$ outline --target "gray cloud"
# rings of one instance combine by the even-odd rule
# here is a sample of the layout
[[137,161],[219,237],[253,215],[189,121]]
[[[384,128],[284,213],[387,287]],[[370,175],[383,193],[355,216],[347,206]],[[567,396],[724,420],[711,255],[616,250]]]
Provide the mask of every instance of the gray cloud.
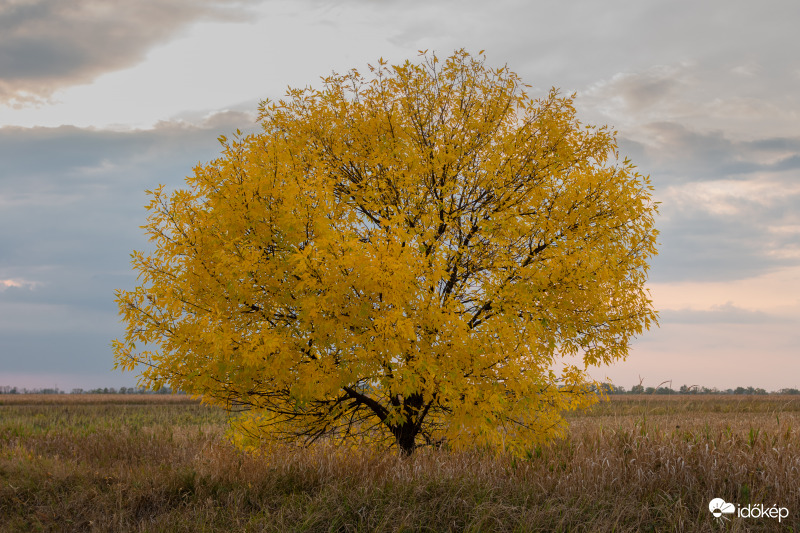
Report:
[[165,122],[150,130],[115,132],[65,126],[57,128],[0,128],[0,157],[5,163],[0,176],[0,228],[0,247],[5,251],[0,258],[0,269],[24,269],[0,273],[0,278],[27,277],[26,273],[32,266],[57,264],[63,267],[105,267],[110,250],[127,249],[135,235],[141,234],[139,226],[143,217],[144,191],[161,183],[171,187],[181,186],[184,178],[196,164],[217,157],[220,149],[217,137],[239,128],[246,131],[256,129],[253,117],[244,113],[228,112],[209,117],[205,123],[196,126],[183,123]]
[[769,137],[751,140],[735,140],[718,131],[702,132],[675,122],[659,122],[642,125],[636,138],[620,137],[620,152],[634,161],[641,172],[649,174],[655,189],[654,198],[661,203],[657,226],[660,231],[660,254],[652,262],[651,279],[661,282],[683,280],[707,281],[740,279],[800,262],[800,234],[797,230],[800,219],[800,137]]
[[[779,251],[796,248],[800,240],[797,233],[776,234],[769,228],[788,224],[781,224],[781,216],[771,213],[767,207],[753,214],[743,216],[735,214],[714,214],[698,210],[692,211],[687,210],[660,221],[659,254],[652,260],[651,279],[657,282],[684,281],[727,281],[748,278],[782,267],[800,264],[800,258],[782,255]],[[800,209],[800,197],[795,196],[791,203],[791,209]],[[789,211],[787,205],[780,205],[778,211]]]
[[[525,81],[546,89],[552,84],[576,91],[599,79],[609,78],[619,73],[647,70],[654,66],[696,60],[704,67],[730,71],[748,61],[757,65],[738,72],[754,72],[757,76],[788,76],[786,65],[797,64],[796,55],[786,45],[786,38],[794,32],[795,22],[800,14],[800,5],[794,2],[772,2],[768,7],[745,0],[698,2],[687,0],[665,0],[633,3],[617,0],[599,3],[588,0],[565,2],[527,2],[523,0],[414,2],[414,9],[407,9],[408,2],[393,1],[376,3],[364,0],[337,2],[340,20],[356,11],[371,23],[385,26],[390,42],[412,51],[428,48],[445,55],[455,48],[466,47],[473,52],[485,48],[490,61],[507,62],[512,69],[524,75]],[[670,93],[680,86],[667,77],[653,72],[633,93],[642,104],[653,95]],[[308,0],[316,6],[321,0]]]
[[[257,128],[253,116],[243,112],[226,111],[211,115],[195,123],[180,121],[163,121],[152,129],[142,130],[118,131],[64,126],[53,128],[42,127],[26,128],[13,126],[0,128],[0,160],[4,161],[0,178],[0,194],[46,193],[52,191],[63,195],[75,190],[75,185],[109,184],[109,176],[121,176],[126,171],[146,164],[181,165],[189,155],[209,154],[209,149],[218,147],[217,136],[239,128],[252,131]],[[151,177],[143,174],[137,179],[145,180]]]
[[757,150],[769,153],[782,153],[789,152],[800,153],[800,138],[773,137],[771,138],[760,139],[743,143],[743,145]]
[[674,310],[668,309],[660,311],[659,315],[661,323],[684,324],[774,324],[795,322],[797,317],[776,315],[759,311],[750,310],[735,306],[729,302],[723,305],[717,306],[709,310],[700,310],[686,309]]
[[0,287],[0,368],[9,372],[38,371],[47,360],[54,371],[76,371],[111,368],[110,340],[122,333],[113,300],[115,288],[132,288],[136,281],[128,260],[132,249],[147,249],[148,244],[139,226],[145,222],[145,190],[163,183],[170,189],[184,186],[184,178],[198,162],[205,162],[220,156],[218,136],[238,129],[256,131],[252,115],[231,112],[214,115],[200,125],[166,122],[151,130],[116,132],[69,127],[51,128],[0,128],[0,160],[9,163],[0,169],[0,280],[12,280]]
[[12,0],[0,3],[0,101],[19,105],[46,98],[59,88],[88,82],[103,73],[131,66],[142,60],[149,49],[167,40],[183,27],[200,19],[219,19],[242,20],[241,6],[250,1],[204,0],[139,0],[132,2],[97,0],[33,0],[22,2]]
[[636,140],[624,137],[620,139],[620,146],[638,157],[637,164],[648,169],[658,179],[669,179],[669,183],[725,179],[750,179],[754,173],[770,173],[800,169],[800,137],[770,138],[752,141],[740,141],[731,139],[720,131],[701,132],[676,122],[655,122],[641,126]]
[[590,98],[594,95],[598,95],[595,105],[602,108],[617,107],[626,113],[640,115],[653,109],[675,100],[675,96],[686,89],[690,84],[687,69],[680,66],[655,65],[641,72],[622,72],[615,74],[609,81],[602,81],[593,85],[586,91]]
[[[784,185],[777,180],[763,186],[777,191],[771,198],[755,190],[751,196],[743,195],[724,197],[726,183],[717,192],[720,196],[708,195],[694,187],[677,188],[662,193],[661,215],[658,225],[661,232],[659,255],[652,262],[652,280],[657,281],[677,281],[681,280],[716,281],[743,279],[782,267],[800,264],[800,234],[797,230],[800,219],[800,189],[795,186],[793,190],[782,193]],[[784,177],[785,183],[798,182],[796,171],[793,176]]]

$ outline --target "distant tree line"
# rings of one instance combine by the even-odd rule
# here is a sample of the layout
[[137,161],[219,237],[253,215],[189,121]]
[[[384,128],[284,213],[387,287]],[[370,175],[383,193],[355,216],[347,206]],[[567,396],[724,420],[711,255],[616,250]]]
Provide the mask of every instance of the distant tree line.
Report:
[[689,386],[683,385],[677,390],[662,384],[656,387],[651,386],[646,387],[641,384],[635,385],[628,390],[623,386],[619,386],[609,383],[603,383],[597,388],[606,394],[647,394],[670,395],[674,394],[685,395],[699,394],[760,395],[776,394],[783,395],[800,395],[800,389],[794,388],[784,388],[774,391],[767,391],[763,388],[745,387],[740,386],[735,388],[721,389],[695,385]]
[[[603,383],[594,390],[602,390],[603,393],[612,395],[631,394],[646,394],[669,395],[675,394],[686,395],[697,394],[762,395],[774,394],[779,395],[800,395],[800,389],[794,388],[784,388],[774,391],[767,391],[763,388],[745,387],[722,389],[693,385],[691,386],[683,385],[677,390],[662,384],[656,387],[645,387],[641,384],[635,385],[629,389],[609,383]],[[164,387],[156,391],[141,387],[104,387],[91,389],[73,388],[69,394],[172,394],[172,390],[168,387]],[[9,386],[0,386],[0,394],[65,394],[67,392],[56,387],[52,388],[24,388]],[[176,394],[184,394],[181,390]]]
[[[69,394],[172,394],[173,391],[168,387],[164,387],[156,391],[141,387],[120,387],[119,389],[112,387],[105,387],[91,389],[73,388]],[[62,390],[57,387],[51,388],[24,388],[12,386],[0,386],[0,394],[66,394],[66,391]],[[180,390],[176,394],[184,394]]]

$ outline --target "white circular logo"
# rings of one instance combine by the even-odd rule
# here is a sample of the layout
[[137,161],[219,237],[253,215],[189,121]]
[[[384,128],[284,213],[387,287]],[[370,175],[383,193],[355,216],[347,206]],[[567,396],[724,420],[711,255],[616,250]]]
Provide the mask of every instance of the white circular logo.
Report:
[[722,498],[715,498],[710,501],[709,505],[709,509],[712,514],[717,518],[724,519],[728,519],[722,515],[727,514],[731,514],[735,512],[735,504],[725,502]]

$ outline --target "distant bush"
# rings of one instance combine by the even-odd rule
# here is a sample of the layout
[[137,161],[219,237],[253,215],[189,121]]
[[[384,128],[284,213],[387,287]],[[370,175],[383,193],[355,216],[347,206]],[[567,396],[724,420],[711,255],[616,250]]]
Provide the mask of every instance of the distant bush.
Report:
[[[141,387],[122,387],[118,389],[111,387],[98,388],[92,389],[75,388],[71,389],[70,394],[173,394],[173,392],[168,386],[155,391]],[[0,386],[0,394],[66,394],[66,391],[56,388],[23,388],[5,385],[7,386]],[[186,394],[181,391],[175,391],[175,394]]]
[[666,395],[679,394],[683,395],[688,394],[729,394],[744,395],[793,394],[800,395],[800,389],[794,388],[783,388],[776,391],[769,392],[762,388],[750,387],[738,387],[734,389],[721,389],[695,385],[683,385],[677,390],[667,386],[650,387],[646,387],[641,384],[635,385],[628,391],[622,386],[617,386],[610,383],[602,383],[594,388],[595,392],[600,392],[611,395],[624,394],[647,394]]

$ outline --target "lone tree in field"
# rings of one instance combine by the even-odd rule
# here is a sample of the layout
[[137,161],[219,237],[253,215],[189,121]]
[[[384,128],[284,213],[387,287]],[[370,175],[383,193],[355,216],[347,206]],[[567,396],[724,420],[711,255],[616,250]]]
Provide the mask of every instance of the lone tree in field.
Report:
[[[185,189],[168,194],[162,186],[151,192],[147,229],[156,250],[131,254],[142,286],[116,295],[128,332],[114,343],[116,365],[127,370],[142,368],[140,384],[184,390],[241,413],[232,424],[243,446],[279,439],[311,443],[321,438],[344,442],[386,442],[410,454],[419,444],[478,445],[518,452],[563,430],[562,411],[587,406],[596,399],[586,369],[626,358],[631,338],[653,325],[656,316],[644,287],[649,259],[656,251],[655,209],[648,178],[637,173],[628,160],[618,161],[614,132],[578,123],[572,101],[553,90],[544,99],[529,98],[519,77],[506,68],[491,69],[462,50],[443,62],[426,54],[419,62],[389,67],[382,59],[367,78],[355,71],[325,78],[321,89],[290,90],[285,101],[261,103],[262,134],[225,140],[222,158],[196,168]],[[564,356],[576,356],[582,365],[564,364]]]

